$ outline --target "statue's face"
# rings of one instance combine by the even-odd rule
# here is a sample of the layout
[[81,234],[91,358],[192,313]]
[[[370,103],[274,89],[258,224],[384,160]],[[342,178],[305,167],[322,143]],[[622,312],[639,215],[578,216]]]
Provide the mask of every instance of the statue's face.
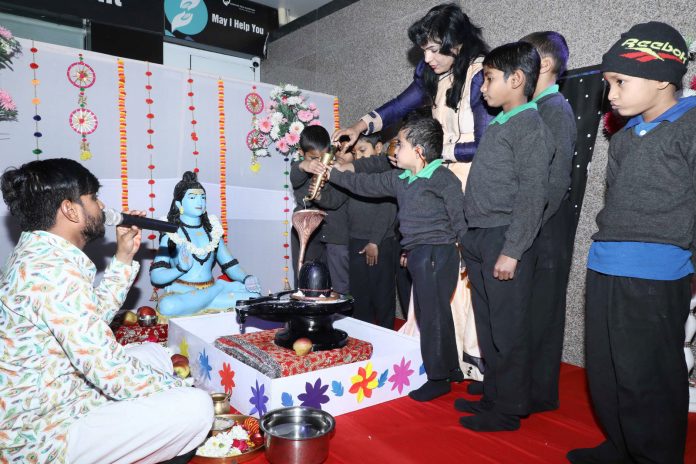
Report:
[[206,211],[206,195],[204,190],[200,189],[188,189],[181,201],[177,202],[177,206],[183,209],[183,215],[190,217],[201,217]]

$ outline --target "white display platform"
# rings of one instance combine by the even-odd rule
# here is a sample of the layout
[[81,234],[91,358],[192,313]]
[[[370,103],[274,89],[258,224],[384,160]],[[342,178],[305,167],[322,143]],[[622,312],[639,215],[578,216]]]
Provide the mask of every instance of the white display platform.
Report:
[[[214,341],[221,336],[239,334],[239,327],[235,312],[169,319],[168,345],[174,352],[188,355],[192,374],[196,386],[210,392],[222,392],[231,388],[230,404],[243,414],[262,416],[267,411],[293,405],[303,405],[319,407],[335,416],[368,407],[404,396],[410,391],[421,386],[426,380],[420,352],[419,338],[411,337],[348,317],[334,323],[334,327],[346,331],[351,337],[370,342],[373,346],[373,354],[370,360],[342,365],[287,377],[272,379],[214,347]],[[246,333],[260,330],[256,325],[267,328],[281,326],[249,317],[246,326]]]

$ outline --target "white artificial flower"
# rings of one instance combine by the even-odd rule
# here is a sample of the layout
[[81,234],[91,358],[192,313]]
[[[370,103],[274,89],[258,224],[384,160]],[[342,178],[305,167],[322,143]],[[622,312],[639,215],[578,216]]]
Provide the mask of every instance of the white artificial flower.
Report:
[[278,140],[279,136],[280,129],[279,126],[275,126],[271,129],[270,134],[271,138],[274,140]]
[[265,149],[258,149],[260,150],[256,150],[256,152],[255,152],[257,157],[264,157],[268,156],[268,151]]
[[281,123],[284,117],[282,113],[280,112],[274,112],[270,117],[270,119],[274,126],[275,126]]
[[300,134],[304,128],[304,124],[303,123],[299,121],[295,121],[290,125],[289,130],[290,132],[294,132],[298,134]]
[[300,89],[297,86],[289,84],[287,84],[284,89],[287,92],[296,92]]
[[298,105],[302,103],[302,99],[300,97],[296,96],[291,96],[293,97],[289,97],[287,103],[289,105]]

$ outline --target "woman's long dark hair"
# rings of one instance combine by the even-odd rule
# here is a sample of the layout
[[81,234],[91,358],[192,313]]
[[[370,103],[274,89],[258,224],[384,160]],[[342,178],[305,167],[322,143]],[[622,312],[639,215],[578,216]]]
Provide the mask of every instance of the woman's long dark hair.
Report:
[[[455,60],[452,68],[453,74],[453,86],[447,91],[446,100],[447,106],[457,111],[466,77],[467,70],[473,60],[484,55],[490,50],[482,36],[482,29],[473,24],[459,6],[453,3],[448,3],[434,7],[422,18],[409,27],[408,36],[416,46],[424,47],[430,40],[441,45],[440,53],[445,55],[454,56]],[[436,96],[439,77],[429,66],[425,66],[423,77],[427,93],[434,102]],[[461,45],[460,52],[456,56],[452,49]]]

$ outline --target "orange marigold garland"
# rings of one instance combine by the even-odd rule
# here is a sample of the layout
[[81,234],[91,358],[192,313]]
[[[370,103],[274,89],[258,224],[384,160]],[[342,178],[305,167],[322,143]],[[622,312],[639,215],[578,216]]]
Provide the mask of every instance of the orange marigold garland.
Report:
[[127,149],[127,127],[125,101],[126,96],[125,85],[125,80],[124,63],[122,59],[117,59],[118,91],[119,132],[119,149],[121,172],[121,186],[122,190],[121,199],[121,206],[123,211],[129,211],[128,202],[129,197],[128,184],[128,172]]
[[227,205],[226,190],[227,186],[226,173],[226,157],[227,149],[225,131],[225,89],[223,79],[218,79],[218,105],[219,127],[219,155],[220,189],[221,213],[220,217],[223,230],[223,241],[227,241],[228,222],[227,221]]
[[194,166],[193,173],[199,173],[198,162],[198,158],[199,152],[197,146],[198,136],[196,130],[197,121],[195,117],[195,113],[194,96],[193,86],[194,80],[191,75],[191,71],[189,69],[189,76],[187,81],[188,85],[188,91],[187,95],[189,98],[189,106],[188,108],[191,114],[191,138],[193,142],[193,149],[192,153],[194,157]]
[[333,108],[334,120],[334,124],[335,130],[340,130],[339,106],[339,101],[338,97],[334,97]]
[[33,117],[34,123],[35,148],[31,152],[36,155],[38,161],[42,151],[40,148],[40,139],[42,136],[39,126],[39,121],[41,121],[41,117],[39,114],[39,109],[40,99],[38,96],[38,87],[40,83],[37,74],[37,70],[39,66],[36,62],[36,55],[38,51],[33,40],[30,50],[32,54],[32,61],[29,66],[32,71],[32,78],[31,83],[33,87],[33,97],[31,101],[34,106],[35,113]]
[[[149,174],[148,182],[150,189],[149,197],[150,203],[148,210],[150,217],[155,218],[155,211],[154,200],[156,197],[154,190],[155,179],[154,178],[154,170],[155,168],[153,154],[154,149],[153,138],[154,131],[153,127],[153,123],[155,116],[152,108],[154,101],[152,98],[152,74],[149,63],[147,63],[146,74],[146,83],[145,87],[146,93],[146,97],[145,102],[147,106],[147,115],[146,115],[148,126],[146,130],[147,134],[147,150],[149,162],[148,166]],[[151,232],[147,237],[151,242],[152,247],[155,251],[158,245],[155,241],[156,235]]]
[[87,98],[85,94],[85,90],[93,86],[96,80],[96,74],[93,68],[84,62],[83,56],[80,52],[78,62],[72,63],[67,70],[67,77],[71,84],[79,88],[78,101],[79,107],[71,112],[69,116],[69,125],[75,132],[81,135],[80,152],[80,159],[87,160],[92,157],[89,144],[86,136],[93,133],[98,128],[98,120],[95,114],[90,110],[86,108]]

